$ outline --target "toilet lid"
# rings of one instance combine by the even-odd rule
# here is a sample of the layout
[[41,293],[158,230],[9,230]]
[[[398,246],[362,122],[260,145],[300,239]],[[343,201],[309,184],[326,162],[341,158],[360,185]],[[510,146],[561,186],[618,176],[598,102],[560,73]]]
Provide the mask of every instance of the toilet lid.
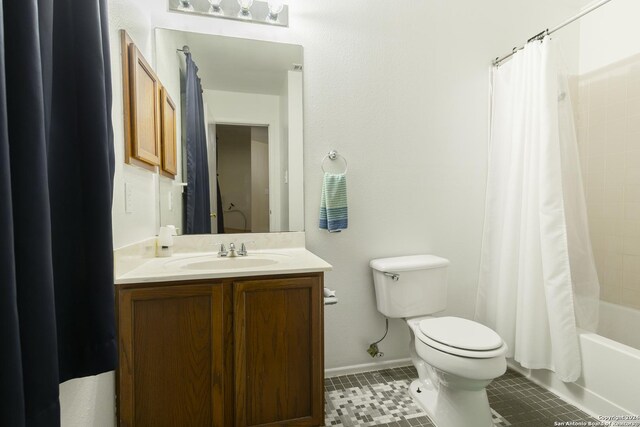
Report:
[[503,346],[503,341],[499,335],[488,327],[473,321],[461,318],[453,317],[443,317],[439,318],[431,318],[420,321],[419,326],[421,332],[430,339],[446,346],[464,350],[477,351],[486,351],[498,349]]

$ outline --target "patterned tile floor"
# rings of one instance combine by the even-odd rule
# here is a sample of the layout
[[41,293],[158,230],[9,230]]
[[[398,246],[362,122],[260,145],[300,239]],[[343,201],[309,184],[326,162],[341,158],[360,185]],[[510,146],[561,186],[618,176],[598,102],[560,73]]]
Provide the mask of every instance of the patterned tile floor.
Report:
[[[327,426],[391,426],[395,427],[416,426],[433,426],[427,416],[413,401],[408,392],[409,383],[418,376],[413,366],[329,378],[325,379],[325,391],[326,403],[325,414]],[[554,426],[555,422],[578,421],[597,422],[587,414],[560,399],[555,395],[531,382],[516,372],[509,370],[504,376],[492,382],[488,389],[488,395],[496,427],[509,426],[536,427]]]

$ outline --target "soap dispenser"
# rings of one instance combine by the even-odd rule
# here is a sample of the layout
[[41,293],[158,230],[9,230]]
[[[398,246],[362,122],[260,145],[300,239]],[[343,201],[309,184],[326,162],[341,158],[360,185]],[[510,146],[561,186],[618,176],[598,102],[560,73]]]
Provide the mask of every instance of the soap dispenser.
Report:
[[157,241],[157,248],[156,253],[157,257],[168,257],[172,256],[173,252],[173,236],[177,235],[176,228],[172,225],[161,227],[159,233]]

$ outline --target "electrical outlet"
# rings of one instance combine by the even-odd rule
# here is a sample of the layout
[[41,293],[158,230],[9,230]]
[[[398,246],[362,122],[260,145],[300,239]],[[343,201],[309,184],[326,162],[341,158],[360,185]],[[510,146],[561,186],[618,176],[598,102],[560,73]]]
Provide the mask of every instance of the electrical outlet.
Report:
[[173,194],[170,190],[168,193],[168,209],[169,211],[173,211]]

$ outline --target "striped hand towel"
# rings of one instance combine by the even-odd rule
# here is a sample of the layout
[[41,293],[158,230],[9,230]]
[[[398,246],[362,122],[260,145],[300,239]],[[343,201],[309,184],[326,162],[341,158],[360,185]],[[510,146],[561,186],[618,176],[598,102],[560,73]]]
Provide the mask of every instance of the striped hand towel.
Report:
[[346,178],[346,174],[333,174],[325,173],[323,182],[321,202],[319,227],[330,232],[339,232],[348,227],[348,218],[347,197]]

